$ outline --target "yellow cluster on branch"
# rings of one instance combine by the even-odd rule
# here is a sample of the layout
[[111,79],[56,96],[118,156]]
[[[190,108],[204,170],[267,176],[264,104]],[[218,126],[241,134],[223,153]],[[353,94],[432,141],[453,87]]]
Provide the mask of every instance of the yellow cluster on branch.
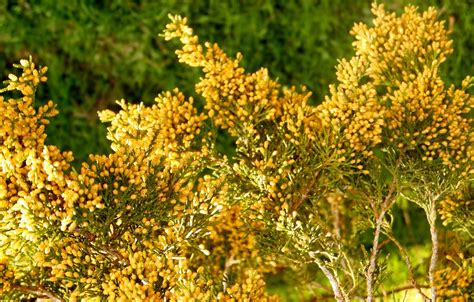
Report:
[[[188,100],[177,90],[159,95],[154,106],[148,107],[119,102],[122,109],[118,114],[108,111],[99,113],[102,120],[111,123],[108,134],[114,152],[109,155],[91,155],[89,162],[82,163],[79,172],[71,168],[72,152],[59,152],[58,147],[45,145],[45,125],[57,112],[52,101],[38,108],[34,96],[38,83],[46,80],[44,67],[38,71],[30,60],[17,65],[24,71],[20,77],[10,75],[6,91],[19,90],[23,96],[18,99],[0,100],[1,129],[0,144],[1,167],[0,174],[0,209],[2,214],[0,224],[0,295],[22,294],[28,296],[76,301],[102,297],[112,301],[146,300],[195,301],[209,300],[217,296],[230,301],[236,296],[267,299],[261,273],[246,274],[246,267],[253,268],[255,264],[235,263],[229,272],[220,261],[230,249],[235,249],[236,257],[247,259],[253,252],[252,238],[239,233],[223,241],[215,235],[234,231],[228,225],[228,218],[239,216],[240,208],[234,215],[218,214],[225,208],[226,188],[223,177],[203,174],[204,163],[209,152],[205,135],[201,133],[205,116],[197,113],[192,98]],[[240,277],[223,285],[226,273],[237,273]],[[205,270],[209,265],[217,270]]]
[[337,77],[339,84],[330,86],[330,94],[319,108],[322,121],[341,135],[342,139],[334,148],[339,152],[348,153],[352,164],[359,162],[354,156],[360,153],[370,157],[373,147],[395,146],[402,154],[414,150],[420,150],[422,160],[429,161],[439,159],[452,169],[462,169],[466,173],[472,172],[468,162],[472,162],[472,148],[474,137],[471,130],[473,121],[467,115],[474,105],[474,98],[466,91],[472,84],[472,80],[469,76],[464,80],[460,89],[451,86],[448,90],[439,75],[439,66],[452,51],[452,41],[448,39],[447,32],[442,22],[436,20],[437,11],[431,7],[427,12],[419,13],[414,6],[408,6],[401,16],[386,12],[383,6],[374,4],[372,10],[375,16],[373,28],[363,24],[356,24],[351,32],[357,40],[353,43],[357,54],[350,60],[341,60],[337,68]]
[[155,99],[156,104],[148,108],[142,104],[127,104],[124,99],[118,102],[121,108],[117,114],[109,110],[99,112],[99,117],[102,122],[107,122],[111,124],[108,128],[108,133],[107,138],[112,142],[111,147],[115,152],[122,148],[129,150],[134,150],[144,152],[149,159],[159,159],[163,157],[174,164],[178,164],[179,160],[178,157],[184,157],[183,153],[187,153],[193,151],[201,151],[205,152],[205,149],[200,150],[196,143],[197,138],[199,138],[205,118],[204,114],[197,114],[197,110],[193,105],[193,97],[186,101],[184,95],[176,89],[172,92],[164,92]]
[[[193,30],[187,24],[187,19],[179,16],[169,16],[172,22],[168,24],[163,35],[167,41],[178,37],[183,45],[181,49],[176,51],[179,61],[194,67],[201,67],[205,75],[196,86],[196,92],[200,93],[205,99],[205,106],[208,116],[212,118],[215,125],[229,130],[232,135],[239,136],[244,133],[257,134],[255,126],[263,122],[279,120],[282,124],[286,123],[290,133],[298,132],[302,128],[302,124],[306,124],[306,130],[309,134],[319,126],[318,120],[306,102],[309,96],[307,92],[298,93],[293,89],[285,89],[282,97],[280,90],[280,85],[269,77],[268,71],[263,68],[253,73],[246,73],[243,67],[239,66],[242,56],[239,52],[235,59],[228,57],[218,45],[207,42],[201,45],[197,36],[193,34]],[[292,112],[287,111],[291,105]],[[297,115],[293,110],[298,111]]]
[[458,262],[453,261],[452,256],[447,257],[455,264],[443,269],[437,271],[435,275],[436,285],[436,289],[440,297],[449,301],[466,302],[472,298],[472,291],[474,287],[474,273],[473,269],[474,261],[474,256],[469,259],[465,259],[461,253]]

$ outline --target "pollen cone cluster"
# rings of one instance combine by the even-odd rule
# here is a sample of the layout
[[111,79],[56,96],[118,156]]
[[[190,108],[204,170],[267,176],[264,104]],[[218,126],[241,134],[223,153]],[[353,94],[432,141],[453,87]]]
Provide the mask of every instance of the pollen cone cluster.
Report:
[[467,173],[472,173],[473,147],[474,137],[472,133],[473,121],[467,116],[474,104],[474,98],[466,91],[472,84],[472,78],[468,77],[462,82],[461,89],[451,86],[447,89],[439,74],[439,67],[453,51],[443,21],[437,21],[437,11],[432,8],[420,14],[414,6],[407,6],[404,13],[400,16],[385,11],[383,5],[373,5],[372,11],[375,16],[373,28],[363,24],[356,24],[351,32],[357,40],[353,43],[356,55],[349,60],[342,59],[337,67],[338,83],[330,86],[330,94],[319,108],[321,119],[342,138],[334,147],[338,152],[345,151],[353,163],[361,160],[352,158],[357,154],[371,156],[373,148],[393,147],[399,150],[401,155],[412,156],[417,152],[423,161],[439,160],[453,170],[460,169]]
[[225,178],[209,170],[213,165],[207,138],[201,133],[205,117],[194,108],[192,98],[187,100],[179,91],[165,92],[156,98],[156,104],[150,107],[119,102],[121,109],[117,114],[107,110],[99,114],[102,121],[110,123],[108,136],[112,143],[113,154],[105,155],[91,155],[89,161],[82,163],[78,172],[70,166],[73,159],[71,152],[61,152],[57,147],[46,145],[44,130],[49,118],[57,114],[53,102],[38,107],[35,92],[41,82],[46,81],[46,68],[37,69],[31,59],[15,66],[23,70],[20,76],[10,75],[4,92],[20,92],[20,97],[6,100],[0,96],[0,285],[0,296],[15,300],[21,297],[35,297],[76,301],[84,299],[104,299],[111,301],[200,301],[217,299],[231,301],[247,299],[264,301],[274,299],[266,294],[262,271],[256,261],[248,261],[254,254],[254,240],[242,233],[243,223],[236,218],[241,208],[227,206]]

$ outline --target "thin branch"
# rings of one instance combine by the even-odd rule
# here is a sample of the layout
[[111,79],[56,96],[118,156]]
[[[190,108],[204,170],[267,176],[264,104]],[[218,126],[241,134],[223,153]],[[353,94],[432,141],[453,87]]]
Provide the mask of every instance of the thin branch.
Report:
[[430,226],[430,232],[432,244],[432,252],[430,260],[429,271],[429,282],[431,290],[431,301],[436,301],[436,292],[434,276],[436,268],[436,264],[438,256],[438,236],[435,224],[436,222],[436,209],[434,205],[434,200],[433,205],[429,207],[430,212],[426,212],[427,216]]
[[66,301],[58,297],[54,294],[39,286],[34,287],[30,287],[19,285],[13,285],[11,289],[16,290],[25,293],[32,294],[36,296],[36,298],[47,298],[51,300],[51,302],[61,302]]
[[290,212],[296,211],[310,196],[309,195],[319,177],[320,173],[320,170],[316,172],[316,173],[310,182],[300,194],[300,198],[298,199],[291,205]]
[[[377,298],[389,296],[402,291],[413,289],[416,288],[412,285],[407,285],[399,288],[393,289],[389,291],[386,291],[381,294],[374,296]],[[429,288],[429,286],[425,285],[418,285],[418,288],[415,289],[419,289],[424,288]],[[424,298],[426,295],[422,294]],[[428,300],[429,302],[429,297]]]
[[386,245],[390,243],[390,239],[389,239],[382,241],[379,245],[379,249],[381,249]]
[[355,277],[355,275],[350,262],[347,256],[343,251],[342,253],[343,259],[344,259],[346,264],[343,266],[348,269],[349,269],[349,275],[351,278],[352,282],[352,286],[350,290],[348,291],[348,295],[350,295],[352,291],[356,288],[357,284]]
[[[334,201],[330,203],[330,206],[333,218],[334,233],[335,233],[337,239],[340,240],[341,236],[340,219],[339,205],[337,201]],[[336,197],[335,200],[337,200]]]
[[124,266],[129,265],[129,260],[127,259],[118,252],[111,247],[106,245],[101,244],[97,244],[91,243],[91,244],[95,249],[96,247],[96,252],[106,256],[110,256],[112,259],[111,259],[116,266]]
[[382,225],[385,215],[390,208],[394,204],[394,199],[391,198],[395,190],[396,184],[396,178],[394,177],[387,194],[382,204],[382,209],[380,214],[376,221],[374,236],[373,245],[371,253],[370,261],[366,276],[367,278],[366,282],[367,290],[367,302],[372,302],[374,297],[373,291],[374,279],[374,275],[376,267],[376,259],[379,246],[378,247]]
[[385,211],[382,211],[380,215],[376,221],[376,226],[375,230],[372,250],[370,259],[370,263],[366,274],[367,278],[366,282],[367,286],[367,302],[372,302],[373,300],[373,286],[374,280],[373,280],[376,267],[376,258],[378,250],[378,246],[379,238],[381,230],[381,226],[385,215]]
[[348,301],[348,299],[342,289],[339,282],[338,281],[335,276],[331,273],[329,269],[322,264],[321,261],[317,260],[315,262],[324,274],[329,281],[334,294],[335,299],[339,302],[343,302]]
[[420,287],[416,282],[413,271],[413,267],[409,256],[407,252],[397,239],[394,237],[391,231],[387,231],[389,232],[386,232],[387,237],[396,245],[400,252],[400,253],[404,259],[408,269],[409,276],[409,280],[411,284],[412,288],[415,288],[425,301],[430,301],[429,297],[428,297],[421,291]]

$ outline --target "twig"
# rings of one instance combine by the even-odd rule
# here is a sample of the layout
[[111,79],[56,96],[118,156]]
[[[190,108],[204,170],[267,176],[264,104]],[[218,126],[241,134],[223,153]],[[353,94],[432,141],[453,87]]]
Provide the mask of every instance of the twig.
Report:
[[373,276],[375,271],[376,265],[376,259],[378,248],[378,243],[381,230],[381,226],[385,215],[385,211],[382,211],[380,215],[376,221],[376,226],[375,230],[372,250],[370,259],[370,263],[367,272],[367,282],[366,280],[367,288],[367,302],[372,302],[373,300]]
[[343,262],[344,268],[349,269],[349,275],[351,278],[352,282],[352,286],[350,290],[348,291],[348,295],[350,295],[352,291],[356,288],[357,284],[355,277],[354,272],[352,268],[351,264],[348,259],[345,253],[343,251],[342,254],[343,258],[345,261],[345,265]]
[[316,260],[315,262],[324,274],[329,281],[335,297],[337,301],[342,302],[348,301],[348,300],[345,293],[343,292],[339,283],[335,276],[330,272],[328,268],[323,265],[320,260]]
[[333,202],[330,202],[332,215],[333,217],[334,232],[336,236],[337,239],[340,240],[341,236],[340,220],[339,205],[337,201],[336,202],[337,198],[335,197]]
[[433,204],[429,207],[429,211],[430,212],[426,211],[428,221],[430,225],[430,230],[432,245],[432,252],[430,260],[429,271],[429,282],[431,290],[431,301],[436,301],[436,291],[434,277],[438,255],[438,237],[436,227],[435,225],[436,221],[436,209],[433,200]]
[[382,241],[379,245],[379,249],[381,249],[386,245],[390,243],[390,239],[389,239]]
[[[415,288],[413,285],[407,285],[399,288],[393,289],[387,292],[385,292],[382,294],[377,295],[375,296],[376,298],[389,296],[398,292],[399,292]],[[429,288],[429,286],[425,285],[418,285],[418,286],[416,289],[421,291],[421,288]],[[423,297],[426,297],[426,295],[422,293]],[[429,298],[428,299],[429,301]]]
[[106,245],[92,243],[92,246],[95,247],[97,252],[103,255],[107,256],[111,256],[113,263],[118,266],[124,266],[129,265],[129,260],[127,259],[123,256],[117,251]]
[[411,261],[407,252],[397,239],[394,237],[391,231],[387,231],[386,234],[392,242],[396,245],[405,261],[406,264],[408,269],[409,276],[409,280],[413,289],[414,287],[426,302],[431,300],[421,291],[420,287],[416,282],[413,271],[413,267]]
[[387,194],[382,204],[382,210],[379,216],[376,220],[375,230],[372,250],[371,252],[370,263],[366,274],[367,278],[366,285],[367,283],[367,302],[372,302],[374,297],[373,296],[373,291],[374,275],[376,267],[376,258],[377,256],[379,239],[381,231],[382,224],[386,213],[390,208],[393,204],[392,196],[395,190],[396,179],[395,176]]
[[320,173],[318,170],[308,185],[305,187],[304,192],[303,191],[300,195],[300,198],[297,200],[291,205],[290,212],[296,211],[299,207],[302,204],[310,197],[309,195],[311,190],[312,190],[314,185],[319,177]]
[[39,286],[33,287],[29,287],[18,285],[14,285],[13,284],[12,289],[22,292],[35,295],[37,299],[38,298],[45,298],[45,297],[51,300],[51,302],[61,302],[66,301],[60,298],[59,298],[52,293],[43,288]]

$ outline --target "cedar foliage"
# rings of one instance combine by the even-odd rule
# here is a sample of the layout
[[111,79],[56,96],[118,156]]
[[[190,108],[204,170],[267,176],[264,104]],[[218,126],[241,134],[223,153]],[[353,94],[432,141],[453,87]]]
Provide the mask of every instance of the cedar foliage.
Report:
[[[0,98],[0,279],[2,299],[45,298],[55,301],[71,300],[152,301],[272,301],[280,298],[266,290],[266,277],[284,269],[301,278],[300,286],[309,289],[324,288],[314,292],[315,297],[332,295],[340,302],[362,297],[371,302],[385,292],[384,281],[391,269],[387,262],[387,245],[393,245],[406,264],[407,284],[426,300],[449,299],[468,300],[474,289],[472,245],[472,183],[474,153],[471,110],[474,100],[468,91],[474,80],[467,76],[460,87],[446,86],[439,74],[439,67],[452,52],[452,42],[434,7],[420,13],[414,6],[407,6],[401,16],[386,11],[382,5],[373,4],[374,25],[356,24],[353,29],[355,56],[338,62],[336,83],[332,84],[322,105],[308,105],[311,94],[306,88],[286,87],[271,79],[265,68],[249,73],[240,65],[242,54],[230,58],[217,44],[201,43],[183,17],[173,15],[163,34],[165,40],[178,39],[183,46],[175,52],[180,62],[201,69],[203,75],[194,89],[205,100],[204,111],[199,113],[193,102],[177,89],[159,94],[151,107],[119,100],[120,112],[99,111],[100,120],[107,123],[112,152],[108,155],[94,155],[77,170],[71,166],[74,154],[45,143],[45,127],[58,112],[51,100],[44,105],[34,97],[39,85],[46,80],[47,67],[37,67],[32,59],[20,61],[21,75],[10,74]],[[400,211],[421,211],[427,221],[431,250],[423,274],[416,271],[405,242],[399,239],[394,223]],[[226,131],[237,141],[233,159],[219,153],[215,145],[218,129]],[[299,272],[312,272],[311,278],[300,276]],[[439,238],[449,232],[444,241]]]

